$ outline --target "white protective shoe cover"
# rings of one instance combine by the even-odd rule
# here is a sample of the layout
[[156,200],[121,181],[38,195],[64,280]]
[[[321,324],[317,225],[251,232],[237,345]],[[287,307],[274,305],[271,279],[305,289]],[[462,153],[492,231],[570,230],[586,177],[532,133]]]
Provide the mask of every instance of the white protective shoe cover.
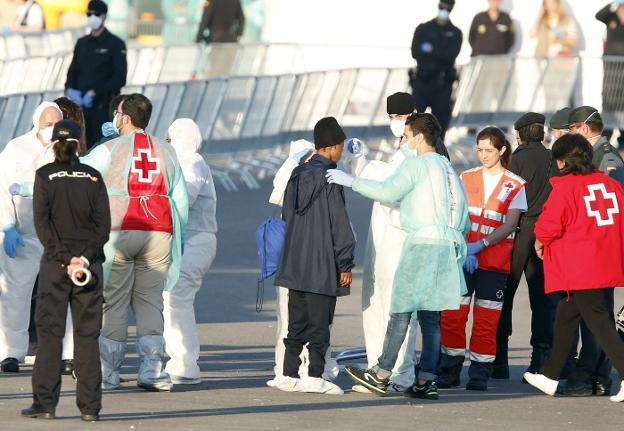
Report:
[[273,387],[282,391],[287,392],[301,392],[300,385],[300,379],[290,377],[286,376],[282,376],[282,377]]
[[524,375],[525,380],[531,385],[536,388],[548,395],[554,396],[558,386],[559,381],[550,379],[542,374],[537,373],[533,374],[534,373],[525,372]]
[[273,388],[277,388],[281,385],[284,384],[288,385],[288,379],[292,379],[292,378],[284,376],[285,375],[276,375],[273,379],[269,380],[266,382],[267,386]]
[[321,378],[306,377],[300,380],[300,391],[308,393],[317,393],[335,395],[340,395],[344,394],[343,390],[335,384],[331,382],[325,380]]
[[364,394],[370,394],[372,393],[369,389],[362,385],[357,384],[352,386],[352,390],[355,392],[361,393]]
[[624,379],[621,383],[621,387],[618,393],[617,394],[610,397],[610,401],[615,402],[623,402],[624,400]]
[[99,344],[100,356],[102,372],[102,388],[108,390],[117,389],[120,385],[120,368],[123,362],[125,355],[126,343],[116,341],[100,336],[98,340]]
[[139,337],[137,341],[137,351],[141,360],[137,380],[138,386],[149,391],[170,391],[173,385],[169,376],[164,370],[163,364],[164,346],[164,339],[162,336],[152,335]]
[[169,375],[172,383],[175,385],[194,385],[201,384],[201,378],[190,378],[181,376]]

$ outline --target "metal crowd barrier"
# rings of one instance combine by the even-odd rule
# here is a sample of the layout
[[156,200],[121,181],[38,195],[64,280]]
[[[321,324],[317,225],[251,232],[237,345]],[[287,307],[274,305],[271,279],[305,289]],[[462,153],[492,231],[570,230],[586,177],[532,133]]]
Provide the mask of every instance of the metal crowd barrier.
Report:
[[63,55],[73,52],[74,45],[77,39],[87,33],[85,27],[78,27],[52,31],[25,33],[14,33],[7,35],[0,35],[0,60],[4,61],[14,59],[24,59],[32,57],[45,57]]
[[[153,104],[153,112],[148,132],[162,139],[166,138],[168,127],[177,118],[192,118],[198,123],[204,139],[202,153],[214,169],[216,179],[228,190],[237,190],[240,181],[251,190],[259,187],[258,180],[275,172],[286,157],[290,141],[303,138],[312,139],[312,130],[317,120],[328,115],[336,116],[349,136],[356,136],[366,140],[388,136],[388,122],[385,110],[385,98],[389,93],[407,90],[407,71],[403,69],[346,69],[342,70],[268,76],[242,76],[199,80],[176,83],[127,86],[123,93],[140,92],[150,98]],[[62,95],[60,90],[0,96],[0,151],[9,140],[32,129],[32,113],[41,100],[52,100]]]

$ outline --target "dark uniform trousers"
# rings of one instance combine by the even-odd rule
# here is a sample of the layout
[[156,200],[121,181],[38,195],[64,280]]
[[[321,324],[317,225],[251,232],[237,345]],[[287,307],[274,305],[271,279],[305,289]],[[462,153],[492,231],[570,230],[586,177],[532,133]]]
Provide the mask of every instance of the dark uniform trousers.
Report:
[[438,76],[425,78],[416,76],[411,82],[416,110],[424,113],[427,107],[431,107],[431,111],[438,121],[442,131],[441,138],[443,139],[450,122],[452,106],[451,101],[453,82],[452,78],[447,78],[445,73],[440,73]]
[[330,345],[330,327],[333,321],[336,303],[336,297],[289,289],[289,295],[288,310],[289,314],[288,325],[288,336],[284,339],[285,353],[283,369],[285,376],[299,378],[299,368],[301,364],[300,355],[304,346],[308,343],[309,357],[309,366],[308,373],[310,377],[320,378],[324,372],[325,362],[325,355]]
[[554,314],[559,297],[555,295],[546,295],[544,291],[544,281],[543,262],[537,255],[534,248],[535,238],[534,229],[537,218],[531,217],[522,217],[519,229],[516,235],[512,252],[511,269],[507,284],[502,311],[497,333],[497,343],[498,349],[496,362],[506,359],[508,339],[512,332],[512,320],[513,300],[524,272],[527,281],[531,312],[531,336],[530,343],[534,350],[549,351],[552,345]]
[[92,148],[102,137],[101,127],[103,123],[110,121],[109,112],[110,97],[106,97],[105,101],[99,101],[101,97],[97,97],[98,101],[92,108],[83,108],[85,119],[85,126],[87,138],[87,143],[88,149]]
[[[39,346],[33,371],[32,381],[34,405],[48,411],[54,409],[58,404],[61,386],[62,341],[65,331],[68,304],[70,304],[74,328],[74,368],[77,381],[77,405],[82,414],[98,414],[101,408],[101,368],[98,341],[102,324],[103,295],[101,281],[92,286],[78,287],[73,284],[67,275],[66,270],[59,262],[47,260],[44,255],[41,262],[36,311],[36,322]],[[102,265],[95,262],[89,269],[98,280],[102,280]]]

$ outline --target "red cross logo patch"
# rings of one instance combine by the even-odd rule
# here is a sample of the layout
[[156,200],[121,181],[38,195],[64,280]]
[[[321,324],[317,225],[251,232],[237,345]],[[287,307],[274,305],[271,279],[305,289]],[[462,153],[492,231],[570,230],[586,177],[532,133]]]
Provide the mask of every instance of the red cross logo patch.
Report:
[[[614,214],[619,214],[619,205],[614,192],[607,192],[604,183],[589,185],[588,190],[589,194],[584,197],[588,217],[595,217],[598,226],[614,225]],[[598,196],[596,192],[600,192]]]
[[151,149],[138,149],[137,156],[132,158],[132,165],[131,169],[132,173],[136,173],[138,176],[138,181],[142,183],[152,183],[154,176],[160,174],[160,160],[157,158],[152,158]]

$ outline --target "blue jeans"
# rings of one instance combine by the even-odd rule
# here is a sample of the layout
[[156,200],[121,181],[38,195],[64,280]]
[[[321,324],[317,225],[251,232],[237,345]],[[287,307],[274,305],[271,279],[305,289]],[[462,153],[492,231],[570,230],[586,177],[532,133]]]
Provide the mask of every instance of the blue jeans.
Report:
[[[435,380],[440,353],[440,313],[432,311],[417,311],[417,317],[418,321],[421,326],[421,330],[423,337],[423,346],[420,359],[418,378],[425,380]],[[410,321],[413,315],[410,311],[406,313],[391,313],[385,337],[383,351],[378,360],[378,368],[382,370],[382,374],[390,374],[396,362],[399,351],[404,341]]]

